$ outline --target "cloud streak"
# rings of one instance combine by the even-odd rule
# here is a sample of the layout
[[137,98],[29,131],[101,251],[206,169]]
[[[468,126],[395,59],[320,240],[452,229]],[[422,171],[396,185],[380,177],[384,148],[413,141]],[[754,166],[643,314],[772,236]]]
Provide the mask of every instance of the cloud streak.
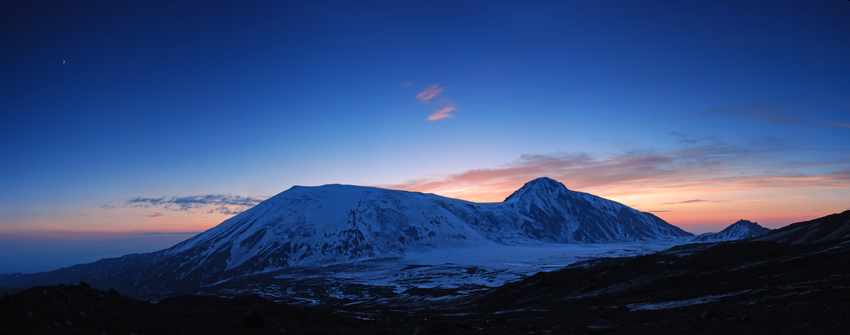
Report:
[[747,104],[734,107],[716,109],[707,111],[700,113],[703,115],[721,115],[748,119],[767,122],[782,125],[792,125],[811,124],[815,122],[810,119],[800,117],[791,111],[787,109],[765,104]]
[[[225,215],[234,215],[254,206],[266,199],[265,197],[247,197],[213,194],[204,195],[161,197],[157,198],[137,197],[129,199],[122,205],[107,204],[99,207],[107,209],[134,208],[161,208],[174,211],[182,211],[191,213],[206,214],[219,213]],[[162,213],[157,213],[149,217],[160,217],[165,215]]]
[[706,202],[710,202],[709,200],[695,199],[691,199],[693,200],[688,200],[676,202],[672,202],[662,203],[662,205],[666,205],[683,204],[695,203]]
[[428,121],[433,121],[445,118],[453,118],[454,116],[455,115],[449,114],[453,111],[458,109],[454,106],[445,106],[439,110],[428,117]]
[[435,97],[441,93],[444,89],[446,87],[440,87],[436,84],[433,85],[427,88],[418,94],[417,94],[416,98],[423,102],[423,103]]
[[717,115],[765,122],[780,125],[810,125],[830,127],[850,128],[850,123],[822,120],[814,118],[810,112],[806,112],[794,107],[779,106],[770,104],[746,104],[742,105],[715,109],[702,112],[698,115]]
[[435,84],[421,91],[416,97],[418,99],[424,104],[433,106],[435,110],[427,119],[430,121],[434,121],[446,118],[453,118],[456,117],[450,113],[454,111],[459,110],[451,99],[443,98],[436,100],[431,100],[444,91],[445,88]]

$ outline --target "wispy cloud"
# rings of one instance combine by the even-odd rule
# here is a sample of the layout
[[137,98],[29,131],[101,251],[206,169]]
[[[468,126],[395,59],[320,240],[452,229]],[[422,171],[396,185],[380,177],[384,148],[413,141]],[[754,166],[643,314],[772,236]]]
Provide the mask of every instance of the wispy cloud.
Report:
[[432,121],[441,119],[445,118],[454,117],[454,115],[450,114],[453,111],[458,109],[455,106],[451,105],[450,106],[446,106],[434,113],[428,117],[428,120]]
[[796,113],[790,109],[766,104],[747,104],[739,106],[709,110],[701,113],[703,115],[720,115],[743,118],[783,125],[790,125],[811,124],[815,121],[807,117],[802,117],[800,113]]
[[688,200],[676,202],[672,202],[662,203],[662,205],[684,204],[695,203],[706,202],[710,202],[709,200],[695,199],[691,199],[693,200]]
[[158,212],[156,213],[151,215],[147,215],[148,217],[152,217],[154,218],[158,217],[162,217],[165,215],[163,214]]
[[453,111],[459,110],[453,100],[446,98],[442,98],[435,100],[431,100],[444,91],[445,87],[441,87],[435,84],[421,91],[416,97],[421,102],[427,105],[433,106],[436,110],[427,119],[430,121],[440,120],[446,118],[453,118],[456,117],[450,113]]
[[701,145],[705,146],[710,143],[717,145],[721,144],[723,142],[717,137],[699,137],[679,132],[671,132],[670,135],[678,139],[679,144],[692,146],[693,145]]
[[446,87],[440,87],[436,84],[433,85],[427,88],[418,94],[417,94],[416,98],[423,102],[425,102],[435,97],[441,93],[444,89]]
[[[178,196],[153,198],[138,197],[127,200],[124,204],[108,204],[99,206],[106,209],[127,208],[161,208],[174,211],[182,211],[194,213],[204,213],[209,214],[217,212],[224,215],[232,215],[237,214],[260,203],[267,198],[261,197],[246,197],[226,195],[210,194],[208,195]],[[149,217],[156,217],[165,216],[162,213],[157,213]]]
[[810,125],[828,127],[833,127],[850,128],[850,123],[846,123],[846,120],[830,120],[818,119],[812,111],[812,109],[819,109],[813,106],[786,106],[770,104],[746,104],[736,106],[714,109],[699,113],[698,115],[717,115],[766,122],[781,125]]

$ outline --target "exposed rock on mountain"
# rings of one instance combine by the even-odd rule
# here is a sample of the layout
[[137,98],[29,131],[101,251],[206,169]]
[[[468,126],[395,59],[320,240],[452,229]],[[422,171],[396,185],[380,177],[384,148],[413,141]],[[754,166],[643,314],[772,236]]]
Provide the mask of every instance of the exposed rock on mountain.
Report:
[[509,208],[511,212],[519,212],[522,216],[514,216],[521,221],[519,234],[555,242],[604,242],[627,241],[647,241],[674,238],[693,235],[677,227],[672,225],[649,213],[640,212],[619,203],[588,194],[568,190],[563,184],[548,178],[538,178],[526,184],[508,197],[501,205]]

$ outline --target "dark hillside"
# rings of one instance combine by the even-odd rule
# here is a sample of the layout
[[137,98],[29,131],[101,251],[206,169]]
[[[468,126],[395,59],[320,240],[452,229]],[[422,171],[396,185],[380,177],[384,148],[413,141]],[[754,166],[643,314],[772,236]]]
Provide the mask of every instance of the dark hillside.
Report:
[[803,222],[795,223],[779,229],[774,230],[764,236],[756,238],[756,240],[795,244],[808,244],[827,241],[844,239],[850,236],[850,210]]

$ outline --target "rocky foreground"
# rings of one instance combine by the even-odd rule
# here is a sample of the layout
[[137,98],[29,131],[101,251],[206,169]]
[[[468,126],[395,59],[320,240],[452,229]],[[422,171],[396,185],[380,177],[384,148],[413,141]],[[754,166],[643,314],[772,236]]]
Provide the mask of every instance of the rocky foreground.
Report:
[[[128,298],[113,290],[104,292],[84,284],[35,287],[0,297],[0,334],[428,334],[707,334],[730,333],[753,334],[847,334],[850,327],[850,248],[850,215],[850,211],[780,229],[754,241],[684,245],[654,254],[628,258],[595,259],[557,271],[539,274],[480,294],[443,297],[425,305],[399,305],[293,306],[275,303],[258,296],[227,298],[208,296],[177,296],[153,303]],[[780,237],[784,242],[770,241]]]
[[[815,247],[789,246],[766,242],[714,246],[687,256],[658,254],[626,259],[597,260],[598,264],[536,275],[478,296],[449,299],[436,306],[400,307],[293,306],[278,304],[257,296],[226,298],[207,296],[179,296],[152,303],[128,298],[113,290],[105,292],[84,284],[35,287],[0,298],[0,334],[443,334],[585,334],[608,333],[637,334],[714,334],[724,332],[752,334],[846,334],[850,321],[850,277],[845,270],[850,258],[844,244],[831,250]],[[792,260],[790,255],[799,255],[802,250],[805,256]],[[716,260],[718,255],[730,256],[725,260]]]

